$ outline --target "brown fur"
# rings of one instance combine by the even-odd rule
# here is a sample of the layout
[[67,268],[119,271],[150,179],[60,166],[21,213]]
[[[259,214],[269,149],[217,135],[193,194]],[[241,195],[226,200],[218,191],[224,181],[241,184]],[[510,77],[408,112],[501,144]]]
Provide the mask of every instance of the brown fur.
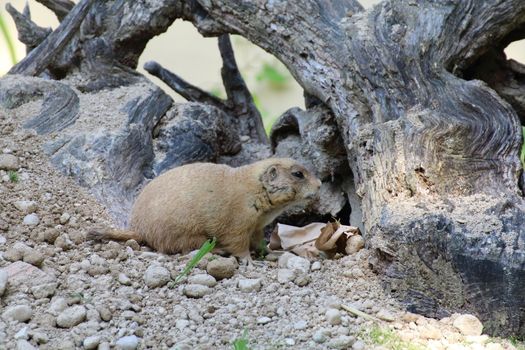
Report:
[[[217,237],[217,247],[238,257],[249,257],[249,249],[256,247],[263,237],[263,229],[287,208],[306,202],[317,195],[321,183],[315,176],[294,160],[283,158],[272,158],[237,168],[209,163],[195,163],[175,168],[154,179],[146,186],[138,197],[132,210],[130,231],[115,230],[91,234],[91,238],[115,239],[120,240],[134,239],[145,242],[154,249],[166,253],[187,252],[199,248],[208,238]],[[298,172],[305,174],[303,179],[291,174]]]

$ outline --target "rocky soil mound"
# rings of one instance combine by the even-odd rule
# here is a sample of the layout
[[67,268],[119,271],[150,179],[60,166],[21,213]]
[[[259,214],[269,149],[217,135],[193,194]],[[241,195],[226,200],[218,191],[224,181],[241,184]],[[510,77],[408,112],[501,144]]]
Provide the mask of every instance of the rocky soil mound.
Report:
[[[252,349],[492,349],[514,349],[510,342],[482,336],[482,326],[474,316],[454,315],[439,321],[407,313],[382,291],[381,277],[373,274],[368,265],[369,250],[364,249],[353,255],[333,260],[311,261],[288,254],[279,257],[271,254],[255,268],[239,267],[234,259],[208,255],[179,285],[172,286],[171,280],[180,273],[191,256],[159,254],[132,241],[95,243],[85,241],[85,233],[93,227],[112,224],[106,211],[82,188],[50,166],[41,148],[44,138],[20,127],[17,116],[0,112],[0,260],[0,349],[233,349],[234,343],[244,337]],[[345,311],[345,305],[361,310],[376,320],[359,317]]]

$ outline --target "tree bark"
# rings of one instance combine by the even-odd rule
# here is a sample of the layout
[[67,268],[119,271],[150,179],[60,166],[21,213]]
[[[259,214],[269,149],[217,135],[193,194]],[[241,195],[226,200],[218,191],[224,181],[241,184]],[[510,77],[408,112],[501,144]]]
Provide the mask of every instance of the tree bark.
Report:
[[[64,17],[58,29],[46,37],[26,20],[26,43],[42,42],[10,73],[61,78],[84,94],[145,82],[134,70],[148,39],[164,31],[177,17],[191,21],[203,35],[239,34],[281,59],[304,89],[308,108],[304,111],[293,109],[284,114],[273,128],[270,137],[272,151],[279,155],[292,155],[314,168],[322,179],[324,196],[311,213],[322,215],[340,213],[347,202],[351,203],[354,223],[362,227],[369,247],[377,253],[370,263],[385,276],[385,287],[406,304],[409,310],[440,318],[454,311],[467,310],[480,316],[490,334],[525,334],[525,209],[520,181],[523,171],[518,155],[522,139],[520,119],[524,120],[523,87],[523,66],[504,59],[503,49],[512,41],[525,37],[525,2],[519,0],[441,1],[386,0],[366,12],[355,0],[252,1],[224,0],[152,0],[140,2],[83,0]],[[155,110],[150,102],[151,118],[138,124],[129,119],[129,129],[122,130],[122,137],[138,127],[144,133],[139,142],[152,146],[138,174],[124,166],[135,154],[119,160],[120,167],[136,177],[127,188],[126,197],[146,180],[148,171],[154,175],[171,166],[204,159],[238,164],[270,154],[258,113],[237,69],[224,35],[220,46],[224,63],[223,77],[228,95],[227,101],[217,99],[151,62],[147,67],[150,72],[172,82],[172,87],[200,106],[208,114],[195,119],[199,126],[189,127],[190,119],[183,117],[194,109],[178,106],[165,116],[168,107]],[[179,142],[189,129],[196,130],[188,144]],[[65,119],[51,130],[55,131],[68,125],[72,118]],[[247,136],[251,141],[241,145],[239,135]],[[101,17],[116,19],[102,22]]]

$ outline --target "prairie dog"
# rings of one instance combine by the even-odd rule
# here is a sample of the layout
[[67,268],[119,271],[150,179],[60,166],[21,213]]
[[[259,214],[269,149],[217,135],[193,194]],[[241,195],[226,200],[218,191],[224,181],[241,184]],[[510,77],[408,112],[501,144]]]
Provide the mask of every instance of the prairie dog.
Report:
[[256,248],[263,238],[263,229],[289,207],[306,203],[317,196],[322,183],[311,172],[294,160],[287,158],[271,158],[236,168],[210,163],[195,163],[182,166],[170,170],[156,178],[146,185],[136,200],[132,209],[130,229],[126,231],[118,230],[111,230],[104,232],[90,232],[87,238],[123,240],[134,239],[140,242],[144,242],[156,250],[165,253],[185,253],[199,248],[207,239],[217,237],[217,249],[230,253],[235,256],[250,259],[250,248]]

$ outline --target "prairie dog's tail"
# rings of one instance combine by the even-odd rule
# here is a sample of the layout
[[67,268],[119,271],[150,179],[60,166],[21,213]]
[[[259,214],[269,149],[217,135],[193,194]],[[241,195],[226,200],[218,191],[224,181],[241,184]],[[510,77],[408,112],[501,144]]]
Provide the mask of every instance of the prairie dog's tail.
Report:
[[142,237],[136,232],[129,230],[107,229],[95,229],[88,231],[85,239],[98,241],[105,240],[111,240],[126,241],[132,239],[139,243],[143,242]]

